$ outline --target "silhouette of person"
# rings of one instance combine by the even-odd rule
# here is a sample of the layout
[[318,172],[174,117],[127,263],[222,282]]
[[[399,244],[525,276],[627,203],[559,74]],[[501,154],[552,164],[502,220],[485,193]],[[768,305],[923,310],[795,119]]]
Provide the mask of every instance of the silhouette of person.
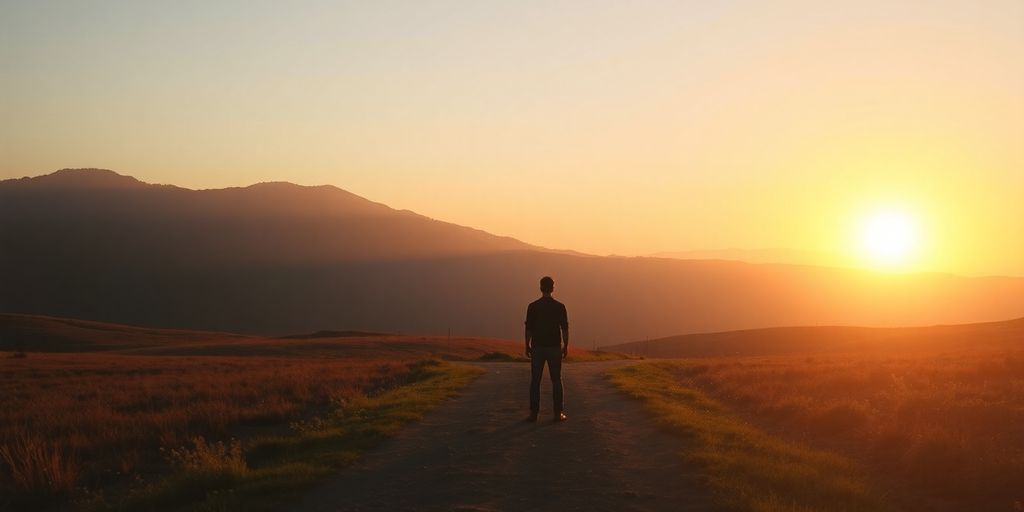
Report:
[[525,355],[531,359],[530,414],[528,421],[536,421],[539,412],[540,398],[540,388],[545,362],[548,366],[553,391],[554,421],[563,421],[568,419],[563,410],[563,388],[561,380],[561,366],[563,358],[567,357],[569,337],[566,307],[551,296],[554,289],[554,280],[546,275],[540,281],[541,298],[529,304],[525,324]]

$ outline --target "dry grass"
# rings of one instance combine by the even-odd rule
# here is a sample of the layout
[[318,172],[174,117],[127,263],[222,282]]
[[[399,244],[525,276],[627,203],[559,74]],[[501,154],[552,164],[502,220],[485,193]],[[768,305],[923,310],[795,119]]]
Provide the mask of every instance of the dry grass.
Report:
[[785,439],[828,450],[849,457],[871,471],[897,504],[908,510],[1016,510],[1024,500],[1024,351],[998,351],[839,356],[705,359],[674,363],[671,370],[676,384],[703,392],[727,405],[749,421]]
[[237,443],[211,443],[204,440],[193,440],[193,447],[172,451],[170,457],[180,471],[133,494],[115,508],[119,510],[245,510],[250,511],[279,510],[294,500],[295,496],[357,459],[360,455],[401,430],[404,424],[417,419],[441,401],[452,396],[484,371],[476,367],[450,365],[437,360],[424,360],[409,365],[410,372],[407,384],[356,397],[343,408],[329,411],[313,420],[295,424],[294,432],[287,435],[260,436],[246,443],[243,452]]
[[245,459],[240,441],[233,438],[228,444],[223,441],[211,442],[206,441],[201,435],[192,439],[192,448],[183,447],[171,449],[168,454],[168,458],[175,467],[185,472],[203,474],[207,473],[222,474],[227,474],[235,476],[244,476],[249,470]]
[[74,490],[78,477],[79,465],[75,458],[66,454],[58,444],[49,442],[29,432],[22,432],[7,443],[0,446],[0,461],[7,465],[14,487],[27,494],[34,496],[61,495],[69,494]]
[[[405,383],[411,371],[409,361],[395,361],[244,357],[152,357],[94,354],[33,354],[26,359],[0,359],[0,461],[0,485],[22,500],[64,496],[78,488],[101,489],[131,481],[128,477],[145,479],[168,473],[172,463],[215,461],[223,448],[231,455],[233,448],[204,440],[288,432],[288,422],[300,421],[330,409],[344,408],[347,403],[375,391]],[[165,457],[160,449],[170,450],[179,457]]]
[[620,368],[609,373],[609,380],[622,390],[642,400],[660,422],[684,437],[689,445],[682,455],[700,468],[719,505],[724,509],[763,512],[843,511],[850,512],[884,511],[891,509],[870,485],[862,472],[846,458],[825,451],[812,449],[774,437],[739,418],[726,406],[679,380],[675,374],[680,366],[672,362],[653,362]]

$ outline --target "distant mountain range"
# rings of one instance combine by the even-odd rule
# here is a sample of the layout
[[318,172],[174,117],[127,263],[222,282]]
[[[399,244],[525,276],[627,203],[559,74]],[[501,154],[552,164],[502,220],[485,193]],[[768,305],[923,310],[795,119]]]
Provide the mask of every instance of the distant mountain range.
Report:
[[1024,278],[968,278],[938,274],[880,275],[864,271],[807,266],[661,258],[598,257],[551,250],[381,205],[332,186],[307,187],[284,183],[264,183],[242,188],[195,190],[145,183],[104,169],[62,170],[46,176],[0,181],[0,312],[43,314],[129,324],[274,335],[329,330],[473,335],[519,339],[526,304],[536,296],[539,276],[552,275],[556,280],[556,296],[568,304],[574,341],[587,346],[684,333],[789,325],[915,325],[975,322],[1017,317],[1024,313]]

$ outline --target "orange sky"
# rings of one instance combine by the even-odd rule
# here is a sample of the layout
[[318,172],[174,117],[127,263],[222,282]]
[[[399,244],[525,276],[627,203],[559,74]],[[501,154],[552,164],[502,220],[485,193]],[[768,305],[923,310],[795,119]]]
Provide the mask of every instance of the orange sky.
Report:
[[897,209],[914,219],[920,242],[900,270],[936,270],[972,274],[1024,274],[1024,143],[1024,2],[851,2],[842,8],[823,2],[736,2],[710,7],[705,2],[580,2],[375,2],[370,5],[313,2],[288,10],[269,2],[145,5],[135,2],[6,5],[0,8],[0,110],[0,178],[42,174],[63,167],[104,167],[147,180],[204,189],[280,179],[305,184],[330,183],[393,206],[552,247],[628,255],[697,249],[781,247],[824,254],[822,263],[872,265],[860,253],[858,227],[878,209]]

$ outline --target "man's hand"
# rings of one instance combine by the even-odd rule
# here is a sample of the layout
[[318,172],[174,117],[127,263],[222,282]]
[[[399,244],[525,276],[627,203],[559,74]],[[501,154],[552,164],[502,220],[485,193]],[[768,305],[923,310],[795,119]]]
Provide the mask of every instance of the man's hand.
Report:
[[566,359],[568,355],[568,345],[563,345],[561,353],[562,357],[562,359]]
[[532,347],[528,345],[525,348],[525,355],[528,359],[532,359]]

